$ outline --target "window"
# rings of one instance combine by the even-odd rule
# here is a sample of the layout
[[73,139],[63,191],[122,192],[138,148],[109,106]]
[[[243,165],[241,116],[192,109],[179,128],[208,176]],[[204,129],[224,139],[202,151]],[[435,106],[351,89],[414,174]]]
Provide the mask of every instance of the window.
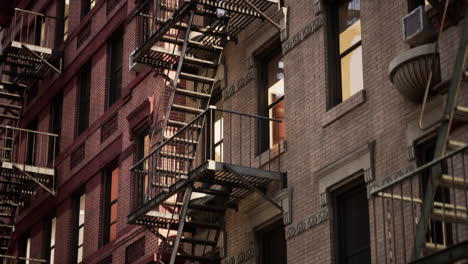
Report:
[[29,264],[31,263],[29,259],[31,258],[31,237],[28,235],[22,239],[22,240],[20,244],[21,256],[22,256],[26,259],[24,261],[20,261],[20,263]]
[[362,264],[371,263],[370,246],[369,215],[366,187],[362,177],[361,178],[341,188],[334,192],[334,198],[336,234],[335,236],[337,255],[337,263],[358,263]]
[[78,75],[78,85],[76,115],[76,130],[75,135],[78,136],[82,133],[88,128],[89,122],[90,100],[91,73],[91,63],[87,62],[80,71]]
[[46,26],[45,21],[46,21],[43,16],[37,15],[36,15],[34,19],[34,24],[35,28],[34,35],[34,44],[37,46],[44,46],[45,44],[45,40],[46,34],[45,36]]
[[46,258],[49,264],[54,264],[55,254],[55,249],[56,225],[56,217],[54,217],[50,222],[48,232],[48,241],[46,241],[46,242],[48,246],[46,249]]
[[95,0],[82,0],[82,18],[88,14],[90,10],[91,11],[94,8],[95,4]]
[[360,0],[346,0],[344,1],[336,1],[328,6],[327,14],[328,24],[328,45],[329,67],[329,108],[335,106],[363,89],[363,76],[361,35],[360,8]]
[[429,1],[427,0],[408,0],[408,12],[410,12],[417,8],[418,7],[422,5],[426,6],[429,5]]
[[121,96],[122,78],[123,39],[123,34],[122,30],[118,30],[110,40],[109,45],[109,78],[107,100],[107,108],[114,104]]
[[284,226],[282,221],[278,221],[264,229],[260,230],[257,237],[258,245],[259,250],[258,263],[263,264],[286,264],[287,260],[286,243]]
[[[135,204],[137,207],[143,204],[145,200],[145,195],[147,188],[148,179],[148,175],[146,172],[148,169],[148,162],[144,162],[139,170],[138,171],[142,172],[135,178],[136,184],[136,195],[135,200],[136,198]],[[135,163],[141,160],[149,154],[150,150],[150,137],[148,128],[142,130],[137,134],[136,139],[136,148]]]
[[[448,247],[453,244],[452,224],[446,222],[431,220],[431,222],[426,237],[427,246],[442,248]],[[418,167],[420,167],[433,160],[435,149],[435,138],[418,145],[416,149],[416,160]],[[439,186],[436,191],[434,201],[445,204],[450,204],[450,193],[449,188]],[[424,170],[421,176],[421,197],[423,197],[427,187],[427,184],[431,175],[431,170]],[[447,164],[442,164],[442,169],[444,173],[447,173]]]
[[[50,132],[56,134],[60,135],[61,131],[62,116],[63,104],[63,94],[61,93],[55,97],[55,98],[52,102],[50,109],[50,123],[49,121]],[[52,162],[57,155],[59,154],[60,150],[60,142],[58,137],[56,141],[49,137],[50,142],[48,142],[49,146],[48,155],[48,162]]]
[[104,208],[105,212],[104,217],[104,230],[103,243],[104,245],[116,238],[117,234],[118,205],[118,195],[119,173],[119,167],[115,167],[110,169],[105,172],[104,187],[105,185],[105,204]]
[[285,114],[284,107],[284,63],[281,52],[281,47],[278,43],[273,49],[268,49],[264,54],[260,55],[258,68],[260,93],[259,96],[259,115],[266,116],[284,121],[280,123],[275,122],[261,121],[259,125],[259,152],[261,153],[274,146],[285,139],[285,129],[284,118]]
[[[36,133],[31,132],[27,132],[26,135],[27,147],[26,160],[26,164],[29,165],[35,165],[36,155],[37,137]],[[27,127],[28,130],[32,131],[36,131],[38,127],[38,124],[37,119],[34,119]]]
[[57,25],[56,30],[56,46],[60,45],[60,44],[68,38],[69,22],[69,12],[70,0],[59,0],[57,6],[57,17],[58,19],[56,25]]
[[[213,141],[214,160],[218,162],[222,162],[223,160],[223,124],[224,126],[223,119],[223,112],[219,111],[215,111],[214,120],[214,132],[212,135],[214,136]],[[217,109],[222,109],[223,107],[223,102],[221,98],[221,93],[219,93],[218,96],[213,98],[214,103]]]
[[82,193],[75,202],[74,217],[75,228],[74,237],[74,241],[75,249],[73,257],[73,263],[81,263],[83,259],[83,246],[84,242],[85,220],[85,203],[86,195]]

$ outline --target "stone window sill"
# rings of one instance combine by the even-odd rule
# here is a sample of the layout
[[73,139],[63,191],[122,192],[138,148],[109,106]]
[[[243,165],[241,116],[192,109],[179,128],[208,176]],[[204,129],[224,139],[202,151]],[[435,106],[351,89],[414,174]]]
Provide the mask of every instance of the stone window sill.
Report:
[[361,90],[352,96],[348,99],[329,110],[322,116],[322,120],[321,121],[322,127],[325,127],[329,125],[344,116],[348,113],[355,109],[366,101],[366,94],[365,90]]

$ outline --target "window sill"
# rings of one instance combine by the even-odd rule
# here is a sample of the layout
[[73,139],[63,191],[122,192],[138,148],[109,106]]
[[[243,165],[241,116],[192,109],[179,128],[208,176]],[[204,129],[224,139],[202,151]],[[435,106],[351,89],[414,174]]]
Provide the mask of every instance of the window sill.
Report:
[[322,116],[322,127],[325,127],[329,125],[344,116],[348,113],[355,109],[366,101],[366,94],[365,90],[361,90],[352,96],[348,99],[329,110]]

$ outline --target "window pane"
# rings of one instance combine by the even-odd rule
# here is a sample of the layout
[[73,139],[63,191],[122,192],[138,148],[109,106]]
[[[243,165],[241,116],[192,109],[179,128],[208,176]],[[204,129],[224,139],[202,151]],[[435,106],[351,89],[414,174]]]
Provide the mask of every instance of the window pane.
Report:
[[340,4],[338,12],[339,18],[339,31],[340,35],[353,25],[355,23],[359,21],[360,17],[360,0],[348,0]]
[[50,251],[50,261],[49,259],[50,264],[54,264],[54,260],[55,250],[53,247]]
[[117,203],[115,203],[111,205],[110,214],[110,223],[117,221],[118,209],[117,205],[119,204]]
[[118,187],[119,177],[118,179],[119,173],[119,168],[117,168],[113,170],[111,174],[111,192],[110,201],[113,201],[117,199],[118,195]]
[[82,228],[79,228],[78,233],[78,244],[79,246],[83,245],[84,237],[84,227],[80,227]]
[[354,94],[359,91],[363,89],[363,79],[362,56],[362,47],[358,47],[350,53],[341,59],[341,69],[342,91],[342,95],[343,101],[347,99]]
[[78,248],[77,259],[77,263],[81,263],[83,258],[83,248],[82,246]]
[[[27,238],[26,247],[26,252],[25,256],[26,258],[30,258],[31,244],[31,238]],[[28,264],[31,262],[28,260],[27,259],[25,263]]]
[[280,97],[284,95],[284,74],[283,72],[284,68],[284,64],[283,59],[281,54],[279,54],[276,56],[267,63],[267,71],[268,77],[267,75],[268,96],[268,104],[270,104]]
[[359,42],[361,39],[361,25],[360,20],[358,20],[351,26],[347,28],[344,32],[340,33],[339,42],[340,40],[340,54],[342,54],[355,44]]
[[222,149],[223,147],[222,143],[221,144],[215,147],[215,161],[221,162],[222,160],[223,162],[223,149]]
[[110,227],[109,240],[111,241],[115,239],[116,237],[117,232],[116,223],[112,224]]
[[55,242],[56,226],[56,218],[53,218],[51,222],[51,226],[50,243],[50,247],[51,247],[55,246]]
[[271,118],[282,120],[283,122],[280,123],[276,122],[270,122],[270,147],[271,147],[284,140],[285,138],[285,124],[284,120],[285,116],[284,105],[284,100],[283,100],[277,104],[272,108],[270,109],[269,114]]
[[80,225],[84,224],[85,218],[85,196],[84,194],[80,196],[79,207],[79,218],[78,225]]

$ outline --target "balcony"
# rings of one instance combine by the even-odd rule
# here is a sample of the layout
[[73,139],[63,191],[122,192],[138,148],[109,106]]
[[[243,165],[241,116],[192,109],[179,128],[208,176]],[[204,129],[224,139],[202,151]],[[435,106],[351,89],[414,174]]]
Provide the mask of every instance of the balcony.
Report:
[[[182,229],[185,233],[206,228],[220,232],[226,208],[235,208],[238,202],[254,192],[266,198],[266,186],[272,182],[283,183],[285,178],[280,166],[281,140],[279,130],[281,121],[269,118],[210,107],[183,127],[172,132],[168,139],[158,146],[147,156],[135,164],[131,170],[133,179],[132,186],[134,211],[128,216],[129,223],[141,225],[155,232],[159,228],[168,229],[169,234],[157,236],[164,239],[176,236],[169,230],[177,230],[183,221]],[[258,153],[258,138],[260,137],[258,128],[268,126],[270,132],[262,136],[269,138],[271,147],[265,152]],[[186,237],[181,242],[217,245],[217,241],[196,240]],[[182,197],[186,197],[187,192],[189,197],[187,218],[182,217]],[[198,260],[193,255],[191,260]],[[186,254],[180,255],[187,258]]]
[[56,185],[54,168],[57,139],[57,135],[48,133],[35,131],[7,126],[0,126],[0,258],[18,258],[7,255],[10,241],[15,225],[15,219],[18,208],[25,206],[36,193],[41,188],[55,196]]
[[37,81],[43,79],[48,69],[52,69],[60,74],[61,70],[61,55],[54,49],[56,22],[56,18],[47,15],[21,9],[15,8],[14,15],[8,27],[2,29],[1,33],[0,61],[2,65],[2,73],[1,84],[3,89],[8,90],[15,90],[19,94],[27,88],[30,88]]
[[[468,257],[468,146],[465,146],[425,165],[408,174],[387,179],[368,188],[371,208],[370,212],[371,220],[371,239],[373,239],[373,262],[378,263],[451,263]],[[429,204],[431,210],[429,215],[422,215],[424,203]],[[418,227],[423,231],[423,235],[418,237]],[[425,202],[425,193],[433,194],[428,196],[429,200]]]

